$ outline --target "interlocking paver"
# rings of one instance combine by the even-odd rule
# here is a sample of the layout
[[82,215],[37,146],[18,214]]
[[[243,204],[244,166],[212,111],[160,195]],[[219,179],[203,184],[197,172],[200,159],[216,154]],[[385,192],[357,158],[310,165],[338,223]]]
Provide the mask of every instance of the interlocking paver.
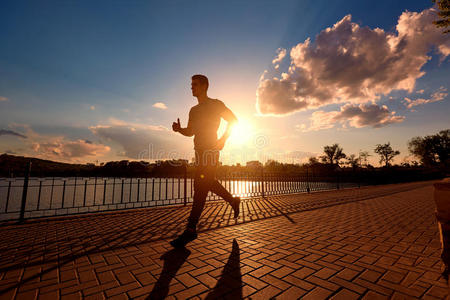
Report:
[[319,287],[316,287],[302,298],[302,299],[307,300],[314,300],[327,299],[332,293],[332,292],[328,290],[318,286]]
[[359,299],[360,295],[349,290],[345,289],[341,289],[334,295],[329,299],[338,300],[353,300]]
[[119,299],[172,298],[190,298],[197,299],[214,298],[235,299],[239,298],[266,299],[273,297],[281,299],[301,298],[306,299],[367,299],[408,298],[441,299],[447,297],[448,287],[440,276],[440,247],[432,195],[432,181],[295,195],[272,196],[267,199],[243,199],[242,212],[237,221],[230,218],[230,210],[225,203],[215,201],[207,203],[199,231],[199,237],[180,252],[171,248],[167,241],[183,230],[190,206],[153,208],[32,221],[21,225],[7,224],[2,226],[2,243],[0,247],[0,299],[78,299],[82,297],[89,299],[115,298]]

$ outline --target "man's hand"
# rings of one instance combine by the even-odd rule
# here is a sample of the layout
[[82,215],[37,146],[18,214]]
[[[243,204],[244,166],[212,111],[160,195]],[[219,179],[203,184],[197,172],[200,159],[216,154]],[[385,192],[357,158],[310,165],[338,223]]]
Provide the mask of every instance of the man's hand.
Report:
[[217,140],[215,149],[216,148],[218,150],[222,150],[224,147],[227,140],[231,134],[232,128],[236,122],[237,121],[232,121],[227,124],[227,127],[224,133],[221,138]]
[[226,139],[224,139],[223,137],[221,138],[218,140],[217,140],[215,149],[217,150],[221,150],[223,149],[225,145]]
[[179,118],[177,118],[177,122],[173,122],[172,127],[173,131],[178,132],[181,130],[181,126]]

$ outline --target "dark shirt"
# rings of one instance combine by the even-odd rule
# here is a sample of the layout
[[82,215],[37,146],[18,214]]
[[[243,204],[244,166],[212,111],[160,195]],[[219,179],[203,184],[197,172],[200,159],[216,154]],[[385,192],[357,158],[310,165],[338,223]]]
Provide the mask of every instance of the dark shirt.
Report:
[[229,122],[235,120],[236,118],[229,108],[227,108],[223,102],[217,99],[210,99],[198,104],[191,108],[189,115],[189,119],[187,128],[193,132],[194,136],[194,149],[199,150],[209,150],[215,149],[217,141],[217,131],[219,127],[221,119],[222,118]]

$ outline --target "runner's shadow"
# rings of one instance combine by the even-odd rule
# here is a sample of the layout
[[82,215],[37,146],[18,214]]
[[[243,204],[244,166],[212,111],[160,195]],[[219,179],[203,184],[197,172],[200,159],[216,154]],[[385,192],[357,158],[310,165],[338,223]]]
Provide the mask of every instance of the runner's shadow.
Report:
[[167,252],[159,258],[164,261],[163,269],[158,280],[155,285],[152,291],[146,299],[164,299],[167,295],[169,290],[169,286],[171,281],[175,276],[177,272],[186,260],[191,253],[188,249],[184,248],[180,249],[174,249]]
[[230,299],[243,299],[242,288],[242,277],[240,269],[240,251],[239,246],[235,238],[234,240],[231,253],[221,275],[221,277],[216,284],[213,290],[207,295],[206,300],[221,299],[226,294],[232,298]]

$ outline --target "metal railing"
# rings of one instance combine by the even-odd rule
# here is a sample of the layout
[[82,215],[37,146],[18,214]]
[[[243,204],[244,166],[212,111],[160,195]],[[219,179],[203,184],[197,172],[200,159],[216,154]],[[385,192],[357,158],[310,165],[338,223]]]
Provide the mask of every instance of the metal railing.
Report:
[[[126,209],[180,204],[185,205],[193,201],[194,187],[194,180],[188,177],[186,169],[184,169],[184,174],[174,177],[133,178],[113,177],[29,177],[29,167],[24,177],[8,178],[0,178],[0,221],[13,220],[24,221],[24,219]],[[348,177],[331,176],[289,175],[260,172],[237,172],[223,175],[218,178],[219,182],[233,195],[245,198],[296,193],[307,193],[315,191],[355,187],[359,187],[361,183],[358,177]],[[209,192],[207,200],[212,201],[222,199]]]

